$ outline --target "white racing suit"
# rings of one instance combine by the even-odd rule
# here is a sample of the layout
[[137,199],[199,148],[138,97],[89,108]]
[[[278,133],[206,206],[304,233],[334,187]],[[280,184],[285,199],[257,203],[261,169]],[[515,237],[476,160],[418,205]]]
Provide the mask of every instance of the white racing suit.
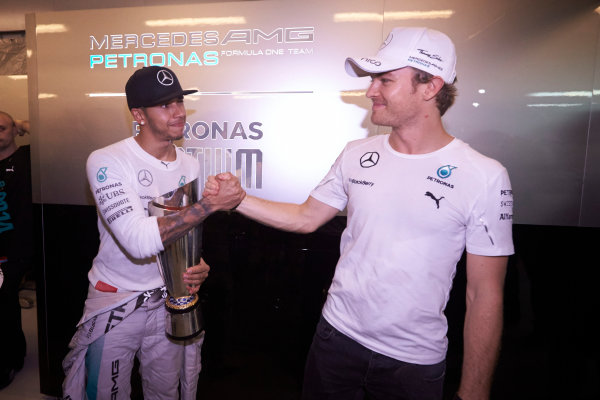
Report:
[[[144,399],[172,399],[195,400],[199,373],[201,368],[200,351],[204,338],[204,333],[190,341],[177,343],[165,339],[165,320],[164,289],[134,293],[112,293],[99,291],[90,286],[86,303],[84,318],[93,315],[79,326],[69,345],[70,351],[62,362],[66,377],[63,384],[63,398],[72,400],[87,399],[130,399],[131,388],[130,377],[136,354],[140,357],[140,372],[143,378]],[[104,347],[105,340],[110,341],[111,347]]]
[[132,137],[95,151],[89,156],[86,166],[88,181],[98,209],[98,226],[100,237],[99,251],[88,274],[90,285],[83,315],[70,345],[71,350],[63,362],[66,377],[63,386],[63,397],[70,399],[130,399],[130,377],[135,357],[139,359],[144,399],[178,399],[180,390],[182,399],[195,399],[198,376],[200,369],[200,356],[203,334],[188,343],[168,340],[165,331],[166,310],[158,288],[164,285],[154,256],[164,249],[156,217],[147,216],[148,201],[198,178],[199,164],[196,159],[178,150],[174,162],[162,162],[144,151]]

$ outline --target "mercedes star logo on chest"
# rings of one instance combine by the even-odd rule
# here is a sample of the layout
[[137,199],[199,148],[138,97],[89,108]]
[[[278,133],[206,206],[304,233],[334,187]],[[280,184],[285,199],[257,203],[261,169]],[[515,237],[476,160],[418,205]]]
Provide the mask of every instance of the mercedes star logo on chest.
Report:
[[378,163],[379,159],[379,154],[376,152],[366,152],[360,159],[360,163],[361,167],[365,168],[369,168],[374,166]]

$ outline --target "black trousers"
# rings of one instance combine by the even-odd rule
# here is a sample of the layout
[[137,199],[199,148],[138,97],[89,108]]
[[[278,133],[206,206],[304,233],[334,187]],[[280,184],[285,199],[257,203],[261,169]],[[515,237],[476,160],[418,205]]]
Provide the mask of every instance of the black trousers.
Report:
[[302,396],[303,400],[437,400],[441,400],[443,396],[443,385],[445,373],[445,361],[432,365],[419,365],[400,361],[370,350],[338,331],[321,316],[316,330],[306,363]]
[[0,264],[4,275],[4,281],[0,289],[0,355],[0,374],[6,374],[12,369],[19,369],[22,367],[24,358],[26,353],[26,346],[25,337],[22,329],[21,310],[19,299],[19,289],[26,270],[25,266],[18,263],[11,263],[10,261]]

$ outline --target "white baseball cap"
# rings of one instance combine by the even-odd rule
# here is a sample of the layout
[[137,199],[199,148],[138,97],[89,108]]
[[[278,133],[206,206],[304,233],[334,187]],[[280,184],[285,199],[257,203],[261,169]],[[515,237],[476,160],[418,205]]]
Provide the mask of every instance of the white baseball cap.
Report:
[[393,29],[381,46],[376,56],[370,57],[348,57],[345,62],[345,68],[348,74],[355,77],[359,77],[386,72],[409,66],[440,77],[447,83],[453,83],[456,76],[456,54],[454,45],[448,36],[441,32],[426,28],[407,27]]

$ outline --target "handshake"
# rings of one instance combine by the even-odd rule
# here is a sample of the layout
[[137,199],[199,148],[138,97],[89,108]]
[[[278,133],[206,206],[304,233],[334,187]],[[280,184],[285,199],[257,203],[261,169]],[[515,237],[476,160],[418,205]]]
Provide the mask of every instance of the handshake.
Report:
[[242,201],[246,197],[246,192],[242,189],[238,178],[229,172],[225,172],[214,176],[209,176],[205,184],[205,187],[202,195],[203,197],[203,202],[213,211],[226,210],[234,210]]

